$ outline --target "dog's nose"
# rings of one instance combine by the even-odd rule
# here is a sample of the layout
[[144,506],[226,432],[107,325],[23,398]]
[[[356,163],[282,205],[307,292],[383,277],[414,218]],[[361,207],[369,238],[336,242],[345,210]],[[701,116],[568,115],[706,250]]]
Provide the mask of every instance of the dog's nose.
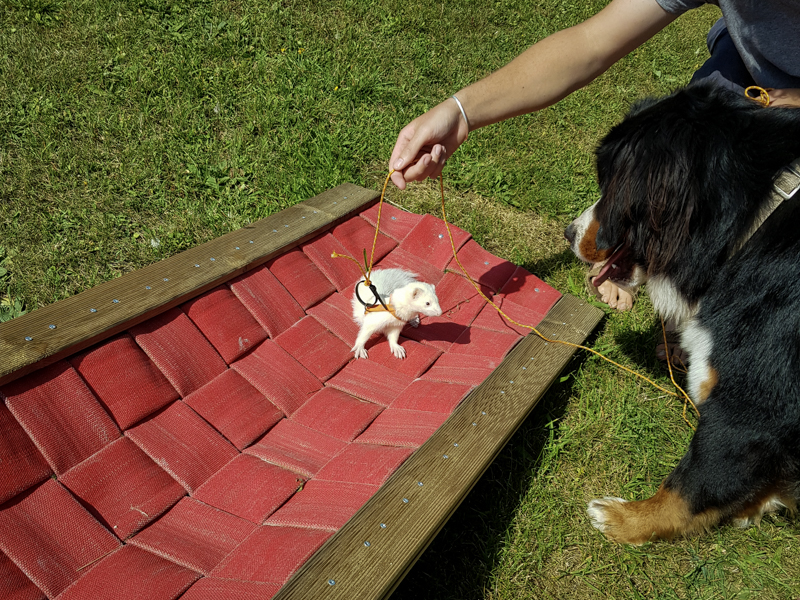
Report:
[[564,235],[567,241],[571,244],[573,243],[576,235],[576,229],[574,224],[570,224],[565,230]]

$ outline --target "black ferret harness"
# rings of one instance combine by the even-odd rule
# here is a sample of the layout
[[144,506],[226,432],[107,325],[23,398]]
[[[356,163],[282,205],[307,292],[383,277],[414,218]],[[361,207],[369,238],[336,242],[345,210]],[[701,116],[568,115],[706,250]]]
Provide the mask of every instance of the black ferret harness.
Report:
[[[365,315],[374,312],[388,312],[398,320],[402,320],[396,315],[394,307],[390,304],[385,303],[379,294],[374,284],[368,280],[358,282],[355,287],[355,295],[358,300],[365,308]],[[358,289],[362,282],[368,287],[375,297],[375,302],[369,304],[362,299],[359,293]]]

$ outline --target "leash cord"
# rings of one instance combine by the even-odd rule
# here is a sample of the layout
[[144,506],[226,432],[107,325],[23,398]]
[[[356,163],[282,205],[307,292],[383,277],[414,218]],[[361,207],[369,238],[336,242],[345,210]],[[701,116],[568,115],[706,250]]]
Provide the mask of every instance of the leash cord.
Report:
[[[545,342],[561,344],[578,349],[584,350],[645,381],[657,389],[668,395],[679,397],[678,393],[666,389],[645,376],[605,356],[599,352],[588,347],[563,340],[549,338],[540,332],[536,327],[518,322],[504,313],[500,307],[487,297],[466,270],[458,257],[449,223],[446,216],[443,178],[441,173],[439,177],[442,218],[444,222],[455,260],[463,274],[475,289],[482,299],[489,304],[507,321],[519,327],[529,329]],[[390,179],[395,170],[391,169],[385,180],[379,202],[376,226],[369,263],[365,274],[359,262],[352,257],[334,252],[331,256],[348,258],[357,264],[369,286],[369,275],[372,271],[375,249],[380,226],[381,214],[385,193]],[[667,356],[667,362],[672,383],[684,398],[683,419],[694,431],[695,428],[686,416],[687,404],[691,405],[699,418],[699,411],[688,395],[676,382],[674,378],[663,319],[661,322]]]

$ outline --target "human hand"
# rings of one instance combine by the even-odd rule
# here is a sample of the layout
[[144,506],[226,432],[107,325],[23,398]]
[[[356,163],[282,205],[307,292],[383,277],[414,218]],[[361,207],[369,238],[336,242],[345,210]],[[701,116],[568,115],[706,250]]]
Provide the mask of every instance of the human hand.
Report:
[[769,107],[781,107],[796,108],[800,107],[800,89],[796,88],[790,88],[786,89],[775,89],[769,90],[770,103]]
[[468,127],[455,101],[449,98],[404,127],[399,134],[390,159],[390,168],[394,169],[391,179],[400,190],[406,189],[406,183],[410,181],[419,181],[428,177],[435,178],[440,174],[445,162],[468,137]]

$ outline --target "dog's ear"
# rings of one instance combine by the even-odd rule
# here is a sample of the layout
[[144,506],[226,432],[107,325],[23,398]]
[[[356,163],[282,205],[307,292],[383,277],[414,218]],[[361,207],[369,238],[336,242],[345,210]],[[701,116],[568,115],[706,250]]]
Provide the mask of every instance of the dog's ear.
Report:
[[645,263],[650,273],[660,272],[672,260],[679,249],[687,243],[692,230],[700,196],[696,181],[697,148],[694,129],[683,120],[669,118],[662,101],[630,116],[614,128],[603,141],[596,154],[599,181],[603,196],[597,207],[598,219],[603,225],[598,235],[602,242],[627,243],[634,253],[636,259]]

